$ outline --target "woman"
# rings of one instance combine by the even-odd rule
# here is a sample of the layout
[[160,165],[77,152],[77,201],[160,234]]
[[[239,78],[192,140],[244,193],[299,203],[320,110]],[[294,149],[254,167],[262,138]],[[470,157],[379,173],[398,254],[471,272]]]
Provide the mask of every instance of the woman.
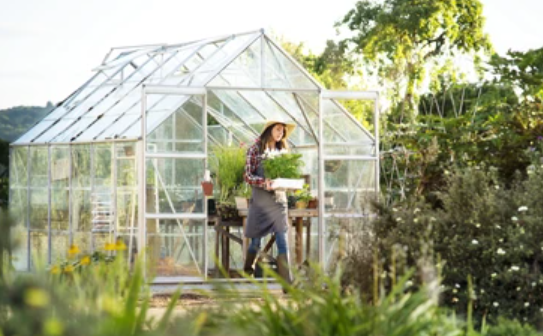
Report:
[[277,262],[278,273],[286,282],[290,284],[290,275],[288,257],[287,231],[288,227],[287,204],[277,202],[271,187],[271,181],[265,178],[262,162],[262,155],[267,151],[288,150],[287,139],[294,129],[295,125],[276,120],[271,120],[266,123],[262,130],[261,135],[248,150],[245,171],[245,181],[252,186],[252,196],[249,208],[245,236],[251,239],[244,266],[244,271],[251,276],[254,272],[253,265],[261,245],[261,238],[274,232],[278,251]]

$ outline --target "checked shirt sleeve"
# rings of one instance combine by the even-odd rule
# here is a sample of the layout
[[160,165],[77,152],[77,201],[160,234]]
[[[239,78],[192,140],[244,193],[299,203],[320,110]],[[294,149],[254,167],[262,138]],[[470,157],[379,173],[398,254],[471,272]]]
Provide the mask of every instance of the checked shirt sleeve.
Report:
[[263,188],[265,184],[265,179],[259,176],[255,175],[256,170],[260,160],[259,155],[258,145],[253,145],[248,149],[246,159],[245,172],[244,177],[246,182],[251,185]]

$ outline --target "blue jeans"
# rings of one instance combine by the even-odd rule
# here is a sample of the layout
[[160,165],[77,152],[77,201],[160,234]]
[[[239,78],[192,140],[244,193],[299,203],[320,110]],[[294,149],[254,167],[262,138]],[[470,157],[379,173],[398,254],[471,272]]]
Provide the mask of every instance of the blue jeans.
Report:
[[[278,254],[287,254],[288,250],[288,246],[287,241],[286,232],[283,232],[279,233],[275,233],[276,244],[278,250]],[[263,238],[251,238],[251,240],[248,250],[249,253],[253,253],[257,254],[260,249],[261,245],[261,239]]]

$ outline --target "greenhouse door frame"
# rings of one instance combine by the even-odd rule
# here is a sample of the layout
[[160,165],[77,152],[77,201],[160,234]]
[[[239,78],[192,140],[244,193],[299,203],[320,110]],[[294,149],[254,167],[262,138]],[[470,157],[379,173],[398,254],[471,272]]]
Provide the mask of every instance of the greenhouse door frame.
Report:
[[[207,126],[207,91],[205,87],[177,87],[153,85],[143,85],[142,89],[141,104],[141,131],[142,137],[139,143],[140,145],[139,171],[138,186],[140,191],[139,206],[138,240],[138,244],[143,255],[142,262],[146,263],[147,258],[145,251],[147,247],[147,220],[181,220],[203,220],[203,268],[201,271],[202,280],[207,280],[208,266],[208,237],[207,202],[205,196],[203,204],[203,214],[198,214],[185,212],[170,214],[160,214],[158,208],[156,214],[151,214],[147,212],[147,192],[146,187],[147,165],[147,159],[199,159],[203,161],[204,172],[208,165],[207,152],[208,143]],[[147,139],[147,99],[149,95],[175,95],[195,97],[201,97],[202,101],[203,117],[202,121],[203,153],[158,153],[148,152]],[[184,228],[181,235],[185,235]],[[185,236],[185,243],[188,243]],[[148,268],[144,266],[144,271]],[[201,177],[203,182],[204,176]],[[172,113],[176,113],[175,109]]]
[[[379,93],[376,91],[344,91],[326,90],[322,89],[319,94],[318,139],[318,163],[319,167],[318,172],[318,200],[325,200],[325,161],[330,160],[347,160],[374,161],[375,165],[375,194],[377,198],[379,194],[379,171],[380,167],[379,152],[379,118],[378,107]],[[325,145],[323,128],[324,126],[324,112],[323,103],[324,99],[337,100],[341,99],[346,100],[373,100],[374,144],[375,150],[373,155],[324,155],[324,148]],[[318,202],[319,215],[318,220],[318,235],[319,239],[318,244],[318,261],[322,268],[326,270],[325,245],[325,219],[326,215],[325,208],[325,202]],[[344,111],[346,118],[355,119],[349,112]],[[357,120],[353,120],[364,130],[367,131]]]

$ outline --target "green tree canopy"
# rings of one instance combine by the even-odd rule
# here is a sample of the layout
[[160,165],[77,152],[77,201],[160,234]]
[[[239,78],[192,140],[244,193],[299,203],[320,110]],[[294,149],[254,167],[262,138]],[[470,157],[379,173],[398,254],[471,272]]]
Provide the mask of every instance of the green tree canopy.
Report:
[[350,10],[341,21],[337,23],[337,27],[347,27],[354,35],[342,41],[342,45],[353,52],[362,54],[364,60],[376,70],[379,77],[392,83],[395,94],[392,104],[398,106],[401,116],[406,112],[413,116],[415,109],[418,91],[422,86],[427,66],[444,58],[462,54],[476,54],[480,51],[487,52],[492,49],[488,36],[483,32],[484,20],[482,13],[483,6],[479,0],[385,0],[381,2],[364,0],[358,2],[354,9]]

